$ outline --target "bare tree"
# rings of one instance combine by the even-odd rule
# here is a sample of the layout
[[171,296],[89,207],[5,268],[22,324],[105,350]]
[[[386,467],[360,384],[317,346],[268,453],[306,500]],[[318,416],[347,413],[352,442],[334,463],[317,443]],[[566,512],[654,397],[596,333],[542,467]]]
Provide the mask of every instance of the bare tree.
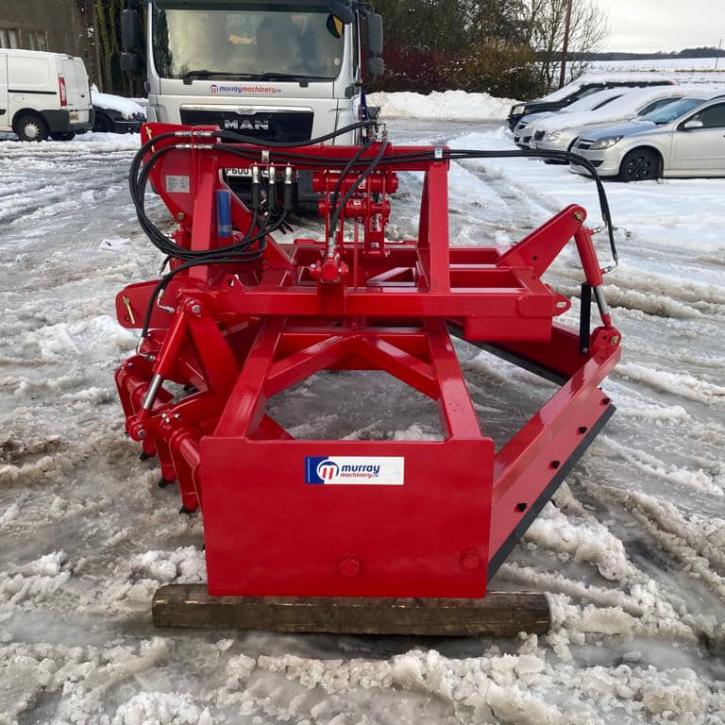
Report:
[[[550,89],[559,73],[565,28],[567,0],[528,0],[527,40],[537,53],[539,64],[539,81],[543,89]],[[575,55],[597,50],[608,37],[610,32],[606,13],[592,0],[573,0],[569,44],[569,53]],[[569,63],[568,80],[576,79],[585,69],[586,62],[579,60],[574,60]]]

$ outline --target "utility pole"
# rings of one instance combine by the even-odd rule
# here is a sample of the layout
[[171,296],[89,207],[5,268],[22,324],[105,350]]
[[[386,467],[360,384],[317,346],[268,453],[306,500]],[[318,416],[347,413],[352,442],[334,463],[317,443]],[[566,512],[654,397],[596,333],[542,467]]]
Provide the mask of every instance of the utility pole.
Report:
[[569,46],[573,0],[566,0],[565,21],[562,53],[560,65],[560,79],[559,86],[560,88],[564,86],[566,81],[566,74],[567,58]]
[[[715,70],[717,70],[719,66],[719,60],[720,58],[719,53],[716,57],[715,62]],[[721,51],[722,49],[722,41],[723,43],[722,37],[719,42],[718,50]]]

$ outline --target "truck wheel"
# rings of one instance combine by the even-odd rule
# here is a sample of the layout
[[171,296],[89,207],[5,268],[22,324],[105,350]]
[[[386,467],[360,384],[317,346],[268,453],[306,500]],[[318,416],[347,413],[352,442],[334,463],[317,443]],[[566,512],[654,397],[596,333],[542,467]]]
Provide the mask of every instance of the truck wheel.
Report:
[[636,148],[626,154],[621,163],[619,175],[621,180],[627,182],[633,181],[657,179],[659,175],[660,161],[658,154],[653,150],[646,148]]
[[53,140],[58,141],[67,141],[71,140],[76,136],[76,132],[59,132],[57,133],[51,133],[50,135]]
[[13,127],[15,132],[19,137],[21,141],[42,141],[47,139],[49,134],[47,125],[41,117],[34,114],[25,114],[16,119]]

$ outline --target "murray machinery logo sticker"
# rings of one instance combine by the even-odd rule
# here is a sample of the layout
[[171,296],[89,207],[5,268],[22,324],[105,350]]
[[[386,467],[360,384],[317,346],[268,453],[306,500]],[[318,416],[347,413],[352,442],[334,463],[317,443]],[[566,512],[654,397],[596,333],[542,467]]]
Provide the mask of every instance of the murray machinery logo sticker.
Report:
[[213,83],[210,87],[210,94],[215,96],[218,95],[234,95],[245,96],[249,95],[260,96],[272,96],[281,94],[282,89],[274,86],[254,84],[221,84]]
[[324,456],[306,456],[305,461],[305,481],[309,484],[343,485],[347,484],[362,485],[404,485],[404,457]]

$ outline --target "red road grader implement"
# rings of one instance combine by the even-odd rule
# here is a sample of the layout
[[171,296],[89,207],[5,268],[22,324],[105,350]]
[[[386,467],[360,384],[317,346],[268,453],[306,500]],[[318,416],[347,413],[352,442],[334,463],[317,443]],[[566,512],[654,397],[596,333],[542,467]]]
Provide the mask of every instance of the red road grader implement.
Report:
[[[131,189],[143,228],[171,262],[161,278],[128,286],[116,298],[119,324],[143,330],[140,347],[115,374],[129,435],[141,444],[143,457],[158,456],[163,484],[177,482],[183,512],[202,511],[208,586],[175,585],[159,588],[152,607],[157,625],[393,634],[514,634],[520,630],[544,631],[548,625],[546,599],[540,594],[486,593],[489,580],[614,410],[599,386],[620,357],[620,335],[611,322],[601,290],[602,274],[582,207],[571,205],[509,249],[449,245],[447,177],[450,160],[486,155],[428,146],[393,147],[384,135],[356,147],[280,144],[263,146],[219,129],[148,124],[143,131],[146,142],[132,168]],[[267,412],[268,399],[324,370],[372,370],[391,375],[437,403],[444,439],[439,441],[305,440],[293,437]],[[552,398],[498,451],[484,431],[472,404],[450,336],[454,335],[562,384]],[[301,239],[283,245],[272,234],[286,227],[299,173],[311,171],[325,225],[325,240]],[[579,328],[571,329],[555,321],[572,303],[540,279],[570,239],[576,243],[584,278]],[[424,174],[418,238],[391,242],[385,235],[400,171]],[[172,236],[161,233],[145,212],[143,194],[149,179],[178,225]],[[229,190],[224,171],[244,169],[251,189],[245,202]],[[602,325],[590,332],[591,291],[598,304]]]

